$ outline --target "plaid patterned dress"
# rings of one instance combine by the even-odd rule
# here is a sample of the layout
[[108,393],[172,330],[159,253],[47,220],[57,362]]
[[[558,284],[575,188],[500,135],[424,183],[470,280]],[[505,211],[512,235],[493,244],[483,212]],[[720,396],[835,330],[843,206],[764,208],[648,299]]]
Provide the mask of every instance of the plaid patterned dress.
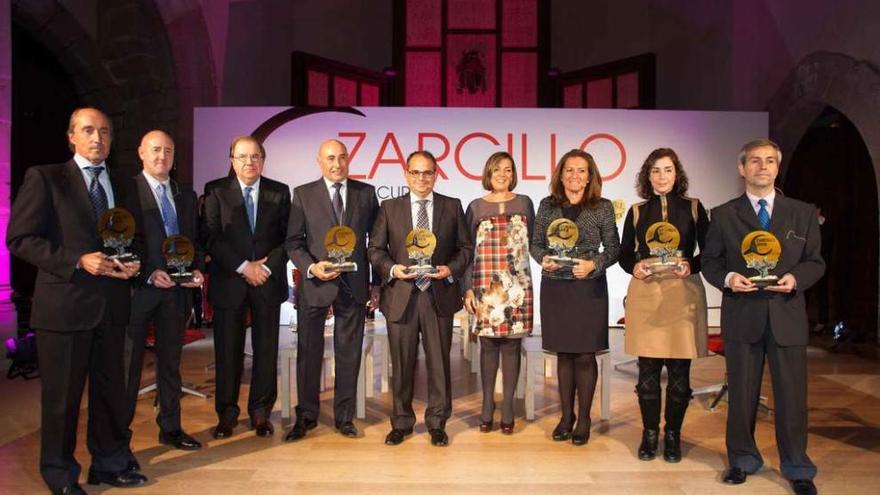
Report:
[[482,218],[476,228],[475,241],[475,256],[472,275],[472,288],[479,303],[480,311],[476,316],[475,334],[484,337],[516,337],[530,334],[533,326],[533,295],[530,268],[528,218],[524,214],[506,213]]

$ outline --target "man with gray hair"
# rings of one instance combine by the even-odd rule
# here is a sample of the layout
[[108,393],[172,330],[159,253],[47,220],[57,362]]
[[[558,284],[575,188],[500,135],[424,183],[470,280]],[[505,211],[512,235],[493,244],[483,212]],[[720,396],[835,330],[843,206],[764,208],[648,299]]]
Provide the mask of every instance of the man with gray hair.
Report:
[[[760,393],[765,358],[769,363],[776,406],[775,423],[782,475],[790,481],[795,493],[804,495],[817,493],[813,480],[817,469],[806,453],[807,437],[807,415],[806,346],[808,342],[808,326],[803,293],[823,275],[825,265],[820,254],[820,239],[816,212],[814,206],[783,196],[774,188],[781,160],[779,145],[767,139],[759,139],[744,145],[739,156],[738,170],[745,183],[745,194],[713,209],[705,249],[702,254],[702,273],[709,282],[723,292],[721,320],[729,387],[729,405],[726,434],[729,468],[722,478],[726,484],[740,484],[762,467],[763,460],[754,440],[755,420]],[[755,261],[770,262],[770,272],[778,278],[755,279]],[[756,254],[755,244],[761,244]]]

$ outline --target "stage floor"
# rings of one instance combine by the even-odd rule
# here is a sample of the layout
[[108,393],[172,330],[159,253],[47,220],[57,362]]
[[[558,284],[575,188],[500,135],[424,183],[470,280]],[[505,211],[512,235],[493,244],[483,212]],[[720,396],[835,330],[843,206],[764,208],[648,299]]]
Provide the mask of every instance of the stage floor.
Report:
[[[551,493],[632,494],[791,493],[788,483],[780,476],[772,418],[759,414],[756,436],[767,466],[740,487],[729,487],[719,481],[726,464],[724,445],[725,403],[710,413],[707,398],[693,400],[683,431],[683,462],[669,465],[659,457],[650,463],[637,460],[635,453],[642,432],[635,392],[635,363],[612,370],[611,420],[600,422],[598,393],[593,405],[594,426],[589,444],[582,447],[550,441],[550,433],[559,419],[555,378],[537,382],[535,422],[523,420],[523,402],[519,400],[516,428],[513,436],[478,432],[481,393],[477,375],[470,373],[456,337],[453,347],[453,415],[447,426],[451,444],[445,448],[432,447],[421,420],[426,398],[423,368],[418,378],[415,405],[419,421],[414,435],[397,447],[384,446],[383,439],[389,428],[390,394],[381,394],[376,372],[376,396],[367,400],[367,420],[355,420],[363,435],[357,439],[346,439],[333,430],[332,389],[322,394],[322,414],[319,427],[298,443],[282,442],[287,425],[282,423],[278,404],[272,417],[277,431],[272,438],[256,438],[243,418],[231,439],[213,440],[209,431],[215,423],[213,401],[187,396],[182,400],[184,428],[206,445],[200,452],[176,452],[158,444],[152,393],[141,399],[133,426],[133,447],[150,484],[125,493],[197,494],[336,493]],[[809,348],[809,453],[820,470],[815,481],[821,493],[850,494],[875,493],[880,482],[880,385],[879,362]],[[38,471],[39,427],[39,380],[0,380],[0,494],[46,492]],[[205,370],[213,359],[210,338],[184,348],[183,380],[198,384],[204,391],[213,392],[213,370]],[[692,388],[712,385],[723,380],[723,357],[699,359],[692,367]],[[85,398],[76,455],[86,473],[89,459],[85,446]],[[612,329],[612,359],[622,360],[622,330]],[[153,382],[153,355],[149,354],[142,382]],[[769,372],[765,372],[764,393],[772,399]],[[122,490],[83,485],[89,493]],[[246,411],[247,386],[242,387],[241,405]]]

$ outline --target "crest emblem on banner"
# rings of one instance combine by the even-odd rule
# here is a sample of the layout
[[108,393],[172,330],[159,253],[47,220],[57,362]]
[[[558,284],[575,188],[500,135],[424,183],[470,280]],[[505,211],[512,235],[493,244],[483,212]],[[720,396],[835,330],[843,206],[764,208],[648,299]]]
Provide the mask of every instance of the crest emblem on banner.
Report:
[[487,71],[485,63],[485,55],[478,49],[464,50],[460,59],[455,68],[457,77],[456,91],[460,94],[466,91],[470,96],[478,92],[485,93],[487,88]]

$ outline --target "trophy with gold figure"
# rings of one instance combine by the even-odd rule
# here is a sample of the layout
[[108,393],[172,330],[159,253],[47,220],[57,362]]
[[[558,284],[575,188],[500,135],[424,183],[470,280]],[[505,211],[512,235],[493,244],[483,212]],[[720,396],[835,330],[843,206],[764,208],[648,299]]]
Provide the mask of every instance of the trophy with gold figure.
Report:
[[189,283],[194,282],[194,273],[189,269],[193,262],[195,254],[194,246],[191,240],[185,236],[181,235],[174,235],[166,238],[163,242],[161,247],[163,255],[165,259],[169,277],[177,284]]
[[103,242],[104,247],[115,252],[107,258],[119,260],[122,263],[130,263],[139,261],[139,258],[133,253],[128,250],[132,243],[135,231],[135,222],[131,213],[125,209],[116,207],[105,211],[101,216],[98,223],[98,231]]
[[761,289],[777,284],[779,277],[768,272],[776,267],[780,258],[782,251],[781,243],[775,235],[766,231],[752,231],[743,238],[741,245],[741,254],[746,263],[747,267],[757,271],[758,275],[747,278]]
[[355,233],[349,226],[340,225],[330,228],[325,235],[324,244],[331,262],[324,266],[326,272],[352,272],[357,270],[357,263],[350,260],[356,245],[357,237]]
[[564,218],[553,220],[547,230],[547,236],[548,246],[554,254],[547,257],[562,267],[573,267],[577,265],[578,261],[569,255],[575,248],[576,243],[579,237],[579,231],[577,225],[571,220]]
[[409,258],[414,264],[406,268],[406,273],[427,274],[437,273],[438,269],[430,264],[430,262],[436,247],[436,237],[430,230],[417,228],[412,230],[407,234],[405,242]]
[[644,260],[652,275],[665,274],[682,269],[682,251],[678,249],[680,245],[680,233],[674,225],[665,221],[658,221],[649,226],[645,235],[645,241],[651,257]]

